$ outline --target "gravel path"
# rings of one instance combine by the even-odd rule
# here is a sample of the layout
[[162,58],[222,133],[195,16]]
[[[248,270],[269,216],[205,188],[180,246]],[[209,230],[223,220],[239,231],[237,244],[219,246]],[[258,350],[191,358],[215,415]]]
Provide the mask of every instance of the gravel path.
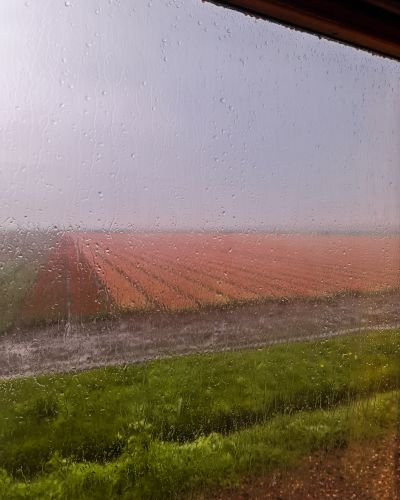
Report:
[[44,327],[30,329],[18,328],[0,337],[0,378],[54,371],[68,371],[72,369],[83,369],[127,362],[140,362],[150,358],[187,353],[249,348],[264,345],[346,334],[350,332],[365,332],[372,329],[400,327],[400,292],[390,294],[372,295],[365,297],[345,296],[327,301],[298,300],[290,303],[271,303],[239,307],[232,309],[173,316],[161,313],[111,321],[101,321],[82,324],[55,324]]

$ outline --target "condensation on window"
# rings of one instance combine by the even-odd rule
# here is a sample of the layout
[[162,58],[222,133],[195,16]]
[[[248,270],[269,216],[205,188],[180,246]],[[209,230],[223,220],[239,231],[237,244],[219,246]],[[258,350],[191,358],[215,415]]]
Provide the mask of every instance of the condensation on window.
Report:
[[196,0],[163,2],[36,1],[3,0],[0,7],[0,402],[0,498],[86,499],[257,498],[277,499],[330,498],[395,498],[396,470],[399,462],[397,430],[399,386],[400,152],[399,62]]

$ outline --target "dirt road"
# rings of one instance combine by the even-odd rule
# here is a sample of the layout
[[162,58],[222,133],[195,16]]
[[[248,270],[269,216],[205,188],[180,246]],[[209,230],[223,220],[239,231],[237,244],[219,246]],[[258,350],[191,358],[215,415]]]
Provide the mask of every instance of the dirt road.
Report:
[[62,323],[30,329],[19,328],[0,337],[0,378],[47,372],[77,370],[127,362],[140,362],[151,358],[177,354],[247,348],[285,342],[340,335],[352,332],[365,332],[371,329],[400,327],[400,292],[388,294],[374,295],[366,297],[345,296],[327,301],[314,301],[300,300],[289,303],[270,303],[182,315],[172,316],[161,312],[150,315],[81,324]]

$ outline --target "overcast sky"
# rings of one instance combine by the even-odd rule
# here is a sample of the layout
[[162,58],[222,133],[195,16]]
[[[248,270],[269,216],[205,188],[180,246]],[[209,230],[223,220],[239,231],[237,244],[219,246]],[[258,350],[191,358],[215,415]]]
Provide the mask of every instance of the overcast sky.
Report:
[[196,0],[185,1],[1,0],[0,13],[0,227],[34,226],[49,227],[55,225],[91,228],[209,229],[277,228],[291,230],[399,227],[400,160],[400,63]]

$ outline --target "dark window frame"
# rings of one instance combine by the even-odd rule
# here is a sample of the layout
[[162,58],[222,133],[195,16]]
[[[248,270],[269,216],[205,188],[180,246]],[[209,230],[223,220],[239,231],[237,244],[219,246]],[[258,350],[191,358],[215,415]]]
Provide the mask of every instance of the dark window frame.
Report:
[[393,0],[204,0],[225,7],[231,8],[258,17],[267,19],[360,48],[388,57],[400,60],[400,2]]

